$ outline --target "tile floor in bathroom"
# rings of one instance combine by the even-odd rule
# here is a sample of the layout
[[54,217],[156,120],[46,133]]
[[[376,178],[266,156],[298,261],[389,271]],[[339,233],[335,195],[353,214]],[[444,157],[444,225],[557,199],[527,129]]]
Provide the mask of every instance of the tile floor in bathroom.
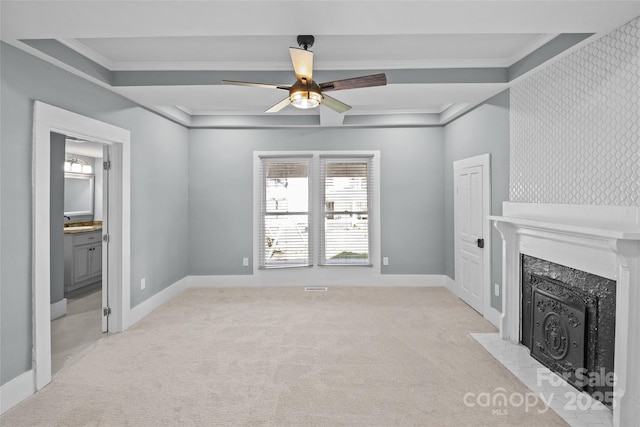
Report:
[[102,289],[98,287],[76,296],[67,298],[67,314],[51,322],[52,353],[51,357],[52,367],[52,376],[79,358],[87,351],[94,346],[96,342],[105,336],[101,331]]

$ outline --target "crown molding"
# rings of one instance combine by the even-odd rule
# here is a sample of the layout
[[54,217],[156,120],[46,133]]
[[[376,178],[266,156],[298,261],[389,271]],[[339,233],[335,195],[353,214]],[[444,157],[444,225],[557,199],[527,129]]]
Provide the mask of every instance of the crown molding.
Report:
[[93,49],[90,48],[78,40],[71,38],[59,38],[55,40],[67,47],[107,69],[110,71],[114,71],[114,67],[116,67],[116,63],[113,62]]
[[[412,69],[467,68],[498,68],[507,67],[518,61],[558,36],[558,34],[542,34],[531,41],[508,57],[471,59],[451,58],[424,59],[414,60],[360,61],[315,61],[314,70],[347,70]],[[282,71],[291,70],[291,65],[289,61],[184,61],[177,62],[171,61],[130,61],[114,62],[78,40],[79,39],[55,39],[60,43],[111,71],[184,71],[188,70],[201,71],[211,70],[216,71],[236,70],[243,71],[257,71],[261,70]]]

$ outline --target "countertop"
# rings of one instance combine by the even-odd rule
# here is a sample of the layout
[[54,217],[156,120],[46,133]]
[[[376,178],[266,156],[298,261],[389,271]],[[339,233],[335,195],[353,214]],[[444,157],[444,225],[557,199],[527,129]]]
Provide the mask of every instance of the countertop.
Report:
[[71,234],[84,233],[89,232],[98,231],[102,229],[102,220],[98,221],[73,221],[65,222],[63,230],[64,234]]

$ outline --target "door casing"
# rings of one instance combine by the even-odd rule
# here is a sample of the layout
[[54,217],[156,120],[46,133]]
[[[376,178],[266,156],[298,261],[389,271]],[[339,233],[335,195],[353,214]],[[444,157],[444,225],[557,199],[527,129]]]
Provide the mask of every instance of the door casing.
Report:
[[[484,247],[482,251],[483,275],[482,279],[483,301],[482,307],[483,309],[482,315],[486,318],[490,315],[491,303],[491,221],[487,218],[491,213],[491,186],[490,153],[484,154],[460,160],[454,161],[453,165],[454,181],[453,195],[454,201],[454,243],[455,265],[454,271],[457,272],[460,264],[460,254],[461,244],[459,240],[459,232],[457,222],[460,207],[456,203],[456,175],[459,170],[478,166],[482,166],[482,185],[483,189],[482,206],[482,237],[484,240]],[[454,287],[455,293],[459,296],[461,292],[460,284],[456,276]]]
[[109,184],[110,190],[110,210],[108,220],[112,242],[109,246],[109,295],[113,318],[110,324],[112,332],[120,331],[127,327],[130,308],[130,135],[128,130],[37,101],[34,103],[33,136],[33,160],[32,164],[33,178],[33,239],[32,243],[33,295],[32,317],[33,321],[33,366],[36,390],[40,390],[51,381],[51,337],[50,304],[50,157],[51,150],[50,133],[52,132],[110,145],[112,149],[111,155],[112,167]]

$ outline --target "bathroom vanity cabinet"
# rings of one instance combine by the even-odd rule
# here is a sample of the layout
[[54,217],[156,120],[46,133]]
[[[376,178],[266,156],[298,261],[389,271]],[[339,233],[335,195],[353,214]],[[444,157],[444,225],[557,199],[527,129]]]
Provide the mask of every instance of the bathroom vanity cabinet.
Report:
[[92,231],[83,233],[69,234],[64,234],[64,259],[65,263],[64,274],[64,289],[65,293],[71,292],[83,287],[90,285],[101,280],[102,276],[102,231]]

